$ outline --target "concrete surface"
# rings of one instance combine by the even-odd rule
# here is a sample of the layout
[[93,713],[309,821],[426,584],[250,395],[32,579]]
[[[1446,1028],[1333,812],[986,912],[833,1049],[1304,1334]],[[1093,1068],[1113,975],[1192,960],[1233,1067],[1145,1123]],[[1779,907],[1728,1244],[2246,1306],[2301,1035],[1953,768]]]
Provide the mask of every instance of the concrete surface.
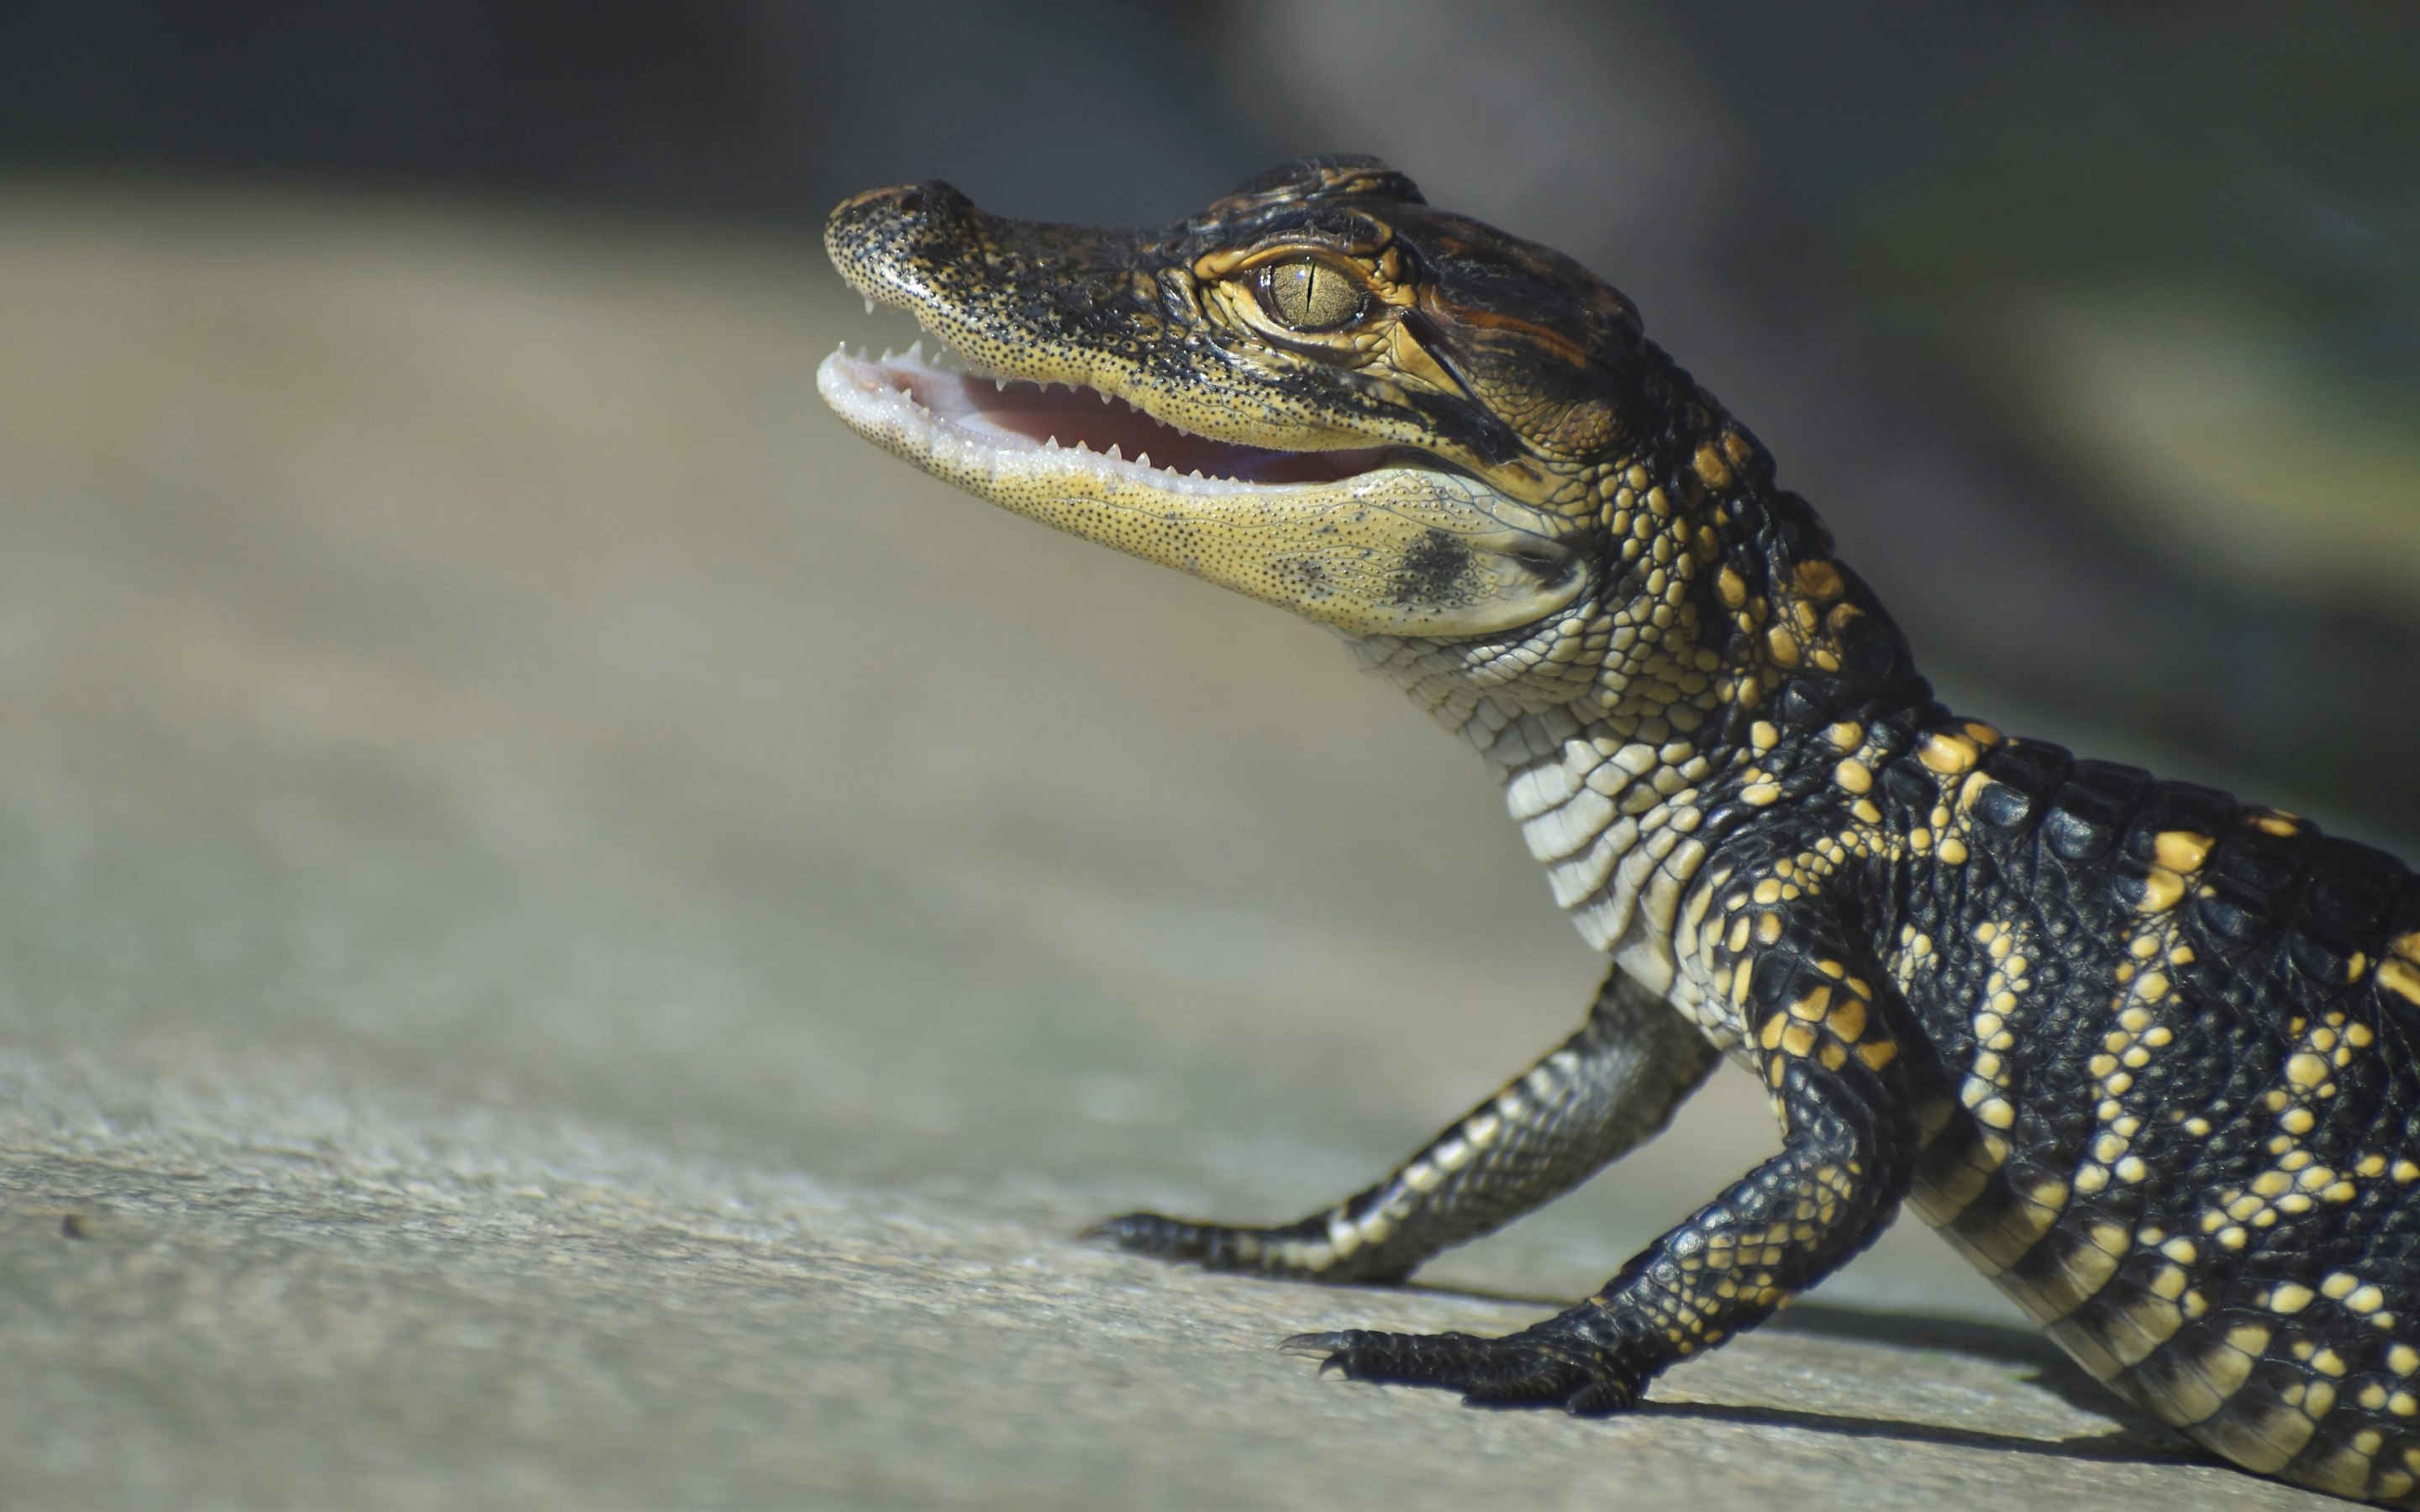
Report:
[[1069,1242],[1084,1221],[1140,1204],[1241,1218],[1289,1218],[1363,1181],[1575,1024],[1597,975],[1472,760],[1311,627],[1041,531],[942,490],[845,435],[813,398],[812,366],[837,338],[905,340],[849,303],[813,247],[431,208],[26,183],[0,187],[0,1503],[13,1505],[1657,1505],[2253,1507],[2322,1503],[2199,1461],[2066,1368],[1927,1233],[1897,1232],[1805,1307],[1658,1384],[1647,1411],[1593,1424],[1321,1379],[1275,1341],[1330,1325],[1507,1330],[1575,1293],[1773,1145],[1761,1097],[1726,1072],[1667,1137],[1572,1199],[1432,1269],[1426,1289],[1326,1291],[1175,1273]]

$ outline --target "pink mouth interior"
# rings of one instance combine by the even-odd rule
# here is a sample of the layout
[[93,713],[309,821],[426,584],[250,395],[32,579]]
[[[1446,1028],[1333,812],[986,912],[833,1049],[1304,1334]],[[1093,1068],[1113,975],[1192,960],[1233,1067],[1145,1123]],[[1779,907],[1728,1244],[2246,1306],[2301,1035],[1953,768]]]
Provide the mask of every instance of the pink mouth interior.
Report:
[[1126,461],[1147,455],[1154,469],[1260,484],[1326,483],[1360,474],[1382,466],[1390,448],[1293,452],[1217,440],[1174,428],[1115,398],[1106,403],[1098,392],[1011,380],[1001,388],[993,379],[926,367],[908,376],[903,385],[923,407],[949,419],[1022,437],[1035,443],[1055,440],[1061,447],[1085,446],[1098,454],[1115,446]]

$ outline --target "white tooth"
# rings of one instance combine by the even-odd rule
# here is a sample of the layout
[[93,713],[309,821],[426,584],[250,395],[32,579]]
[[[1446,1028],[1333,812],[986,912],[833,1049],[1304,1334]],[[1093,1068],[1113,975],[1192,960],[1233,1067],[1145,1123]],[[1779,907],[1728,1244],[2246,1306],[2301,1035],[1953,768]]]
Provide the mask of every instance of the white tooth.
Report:
[[921,337],[913,341],[904,355],[907,360],[919,363],[923,362]]
[[1004,392],[1008,384],[1008,380],[1003,378],[995,378],[996,391]]
[[1101,402],[1107,407],[1110,402],[1111,396],[1106,393],[1102,393],[1100,395]]
[[871,316],[875,312],[875,301],[867,295],[863,300],[865,314]]
[[1121,460],[1121,449],[1117,443],[1111,443],[1104,455],[1110,460]]
[[1055,451],[1060,448],[1054,434],[1046,440],[1045,446],[1045,451]]
[[1149,455],[1147,452],[1139,452],[1136,461],[1138,466],[1144,468],[1149,468],[1151,464]]
[[1074,450],[1080,453],[1089,453],[1089,446],[1080,437],[1074,445]]

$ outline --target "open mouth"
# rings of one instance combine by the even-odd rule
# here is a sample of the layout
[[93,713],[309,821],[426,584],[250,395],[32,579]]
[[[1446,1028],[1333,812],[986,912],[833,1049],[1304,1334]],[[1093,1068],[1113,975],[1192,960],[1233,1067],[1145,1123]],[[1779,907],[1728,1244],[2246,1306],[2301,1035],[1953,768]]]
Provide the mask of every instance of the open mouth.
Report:
[[968,372],[926,360],[923,344],[876,359],[836,351],[817,370],[820,396],[852,429],[935,477],[1013,512],[1357,634],[1457,638],[1491,635],[1536,622],[1568,605],[1589,581],[1549,516],[1500,494],[1484,479],[1403,443],[1301,452],[1221,440],[1168,424],[1101,389]]
[[932,456],[954,451],[960,465],[993,472],[1046,465],[1056,471],[1091,471],[1172,492],[1219,492],[1326,484],[1419,459],[1398,447],[1293,452],[1214,440],[1171,426],[1118,398],[1092,389],[986,377],[941,366],[924,358],[921,340],[903,354],[885,353],[877,360],[836,350],[818,367],[818,389],[825,400],[868,436],[895,438]]

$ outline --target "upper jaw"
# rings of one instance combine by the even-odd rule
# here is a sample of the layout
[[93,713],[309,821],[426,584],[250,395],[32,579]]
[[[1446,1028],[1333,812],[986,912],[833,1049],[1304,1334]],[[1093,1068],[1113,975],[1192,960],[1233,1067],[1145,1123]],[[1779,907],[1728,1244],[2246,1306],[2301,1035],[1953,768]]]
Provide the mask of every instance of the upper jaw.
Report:
[[825,250],[848,285],[867,300],[904,311],[975,371],[1043,383],[1080,383],[1115,391],[1106,349],[1140,339],[1145,322],[1160,319],[1153,265],[1141,234],[1018,222],[986,214],[947,183],[896,186],[854,196],[835,208],[826,224]]
[[842,203],[827,222],[826,247],[842,276],[865,299],[908,312],[961,371],[923,360],[920,347],[876,362],[834,352],[817,375],[821,394],[853,427],[923,466],[933,449],[963,456],[988,451],[996,466],[1052,468],[1186,494],[1332,481],[1414,460],[1404,446],[1326,425],[1274,426],[1291,445],[1272,443],[1266,404],[1204,405],[1199,378],[1129,355],[1152,343],[1188,345],[1160,299],[1146,234],[1016,222],[985,214],[948,184],[928,183],[872,191]]
[[1187,435],[1275,452],[1360,451],[1391,446],[1431,451],[1435,438],[1408,412],[1311,362],[1234,344],[1203,312],[1203,288],[1191,270],[1205,239],[1197,228],[1150,232],[1021,222],[986,214],[947,184],[927,183],[870,192],[842,203],[827,222],[826,249],[847,283],[867,300],[907,312],[954,358],[982,376],[1087,388],[1118,398]]

